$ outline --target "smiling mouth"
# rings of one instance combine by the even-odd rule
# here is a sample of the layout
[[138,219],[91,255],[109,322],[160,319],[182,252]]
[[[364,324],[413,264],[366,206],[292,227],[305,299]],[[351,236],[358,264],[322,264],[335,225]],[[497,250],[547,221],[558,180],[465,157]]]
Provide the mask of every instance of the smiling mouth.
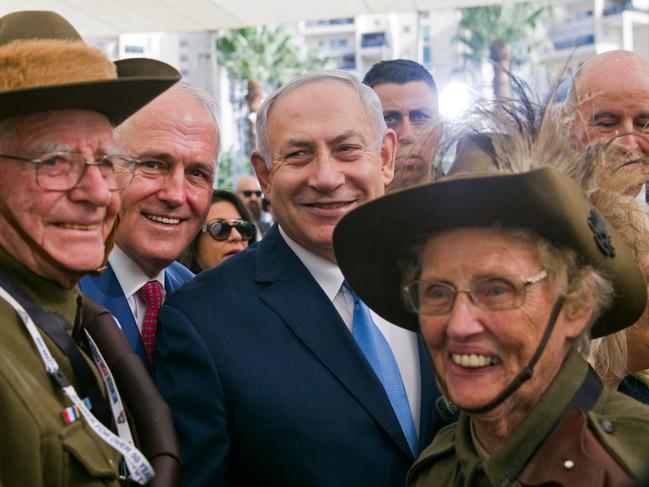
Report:
[[142,213],[143,216],[152,221],[168,225],[176,225],[178,224],[182,221],[178,218],[165,217],[147,213]]
[[454,364],[467,368],[479,368],[488,366],[501,364],[502,362],[498,357],[492,356],[488,356],[477,354],[457,354],[453,353],[455,354],[451,354],[451,358]]
[[341,208],[347,206],[351,204],[351,202],[336,202],[332,203],[313,203],[305,205],[307,206],[322,209],[336,209]]
[[57,224],[57,226],[68,229],[78,230],[85,231],[90,231],[96,229],[97,225],[92,224],[90,225],[77,224],[63,223],[59,223],[61,224]]

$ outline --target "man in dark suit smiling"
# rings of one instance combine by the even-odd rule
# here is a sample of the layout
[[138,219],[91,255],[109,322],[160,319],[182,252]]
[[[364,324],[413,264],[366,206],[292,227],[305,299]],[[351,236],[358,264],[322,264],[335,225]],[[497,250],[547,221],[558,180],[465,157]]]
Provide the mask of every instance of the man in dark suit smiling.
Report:
[[403,486],[407,469],[433,436],[432,406],[436,393],[431,368],[418,336],[391,325],[367,309],[346,284],[333,256],[332,232],[339,219],[350,210],[381,195],[392,178],[396,144],[396,134],[385,126],[379,100],[371,89],[343,72],[307,73],[284,86],[265,101],[257,115],[258,148],[251,159],[265,194],[271,198],[277,223],[261,242],[213,270],[203,273],[169,299],[161,310],[154,379],[173,411],[184,462],[183,485],[300,486]]

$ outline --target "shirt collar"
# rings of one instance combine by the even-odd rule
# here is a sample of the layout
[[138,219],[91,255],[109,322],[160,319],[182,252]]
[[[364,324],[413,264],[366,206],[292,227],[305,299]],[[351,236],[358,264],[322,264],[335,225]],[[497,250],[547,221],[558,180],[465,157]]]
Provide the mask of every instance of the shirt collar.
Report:
[[45,309],[53,312],[64,318],[71,326],[74,322],[77,309],[77,296],[81,295],[77,285],[72,289],[65,289],[56,282],[36,274],[10,254],[5,249],[0,246],[0,266],[11,278],[17,285],[21,288],[39,305]]
[[337,265],[321,257],[314,254],[300,245],[289,237],[279,224],[278,226],[280,234],[288,246],[296,255],[315,279],[327,296],[332,301],[339,291],[344,280],[344,276]]
[[110,254],[108,260],[123,291],[127,299],[134,295],[145,283],[151,280],[156,280],[162,284],[164,290],[165,278],[165,271],[164,269],[157,275],[150,279],[127,254],[116,244]]

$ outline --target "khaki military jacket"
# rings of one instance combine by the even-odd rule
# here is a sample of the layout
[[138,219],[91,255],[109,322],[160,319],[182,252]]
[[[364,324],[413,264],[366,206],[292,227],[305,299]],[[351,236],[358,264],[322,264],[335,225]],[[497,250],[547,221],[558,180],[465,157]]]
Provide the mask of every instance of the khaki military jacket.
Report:
[[[525,420],[511,435],[498,451],[485,460],[475,451],[471,435],[469,416],[461,414],[459,422],[440,431],[431,444],[420,456],[408,473],[407,485],[412,487],[451,486],[477,487],[518,485],[517,477],[553,429],[588,374],[588,365],[576,351],[572,351],[539,403]],[[594,405],[586,414],[587,426],[599,442],[626,474],[637,477],[644,472],[649,460],[649,407],[615,391],[603,387]],[[565,460],[543,466],[547,469],[565,469]],[[576,481],[566,485],[579,485]]]
[[[81,486],[118,486],[118,454],[98,438],[81,418],[66,427],[60,413],[72,404],[47,374],[43,363],[26,329],[13,308],[0,298],[0,487]],[[35,275],[0,248],[0,267],[16,279],[34,300],[45,309],[58,314],[73,324],[77,308],[78,290],[66,290],[55,283]],[[65,376],[76,386],[73,370],[66,358],[56,345],[42,332],[45,342]],[[93,363],[92,368],[101,383]]]

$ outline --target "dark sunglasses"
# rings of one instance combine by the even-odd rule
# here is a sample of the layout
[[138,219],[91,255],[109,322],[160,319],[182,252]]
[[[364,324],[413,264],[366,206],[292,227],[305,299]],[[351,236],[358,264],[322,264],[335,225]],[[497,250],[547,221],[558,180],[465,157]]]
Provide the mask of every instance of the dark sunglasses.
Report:
[[241,220],[231,220],[217,219],[208,223],[202,227],[202,232],[206,232],[210,234],[211,237],[218,241],[223,241],[228,239],[234,227],[244,241],[250,240],[255,234],[256,229],[252,223]]
[[240,192],[247,198],[251,197],[254,193],[257,197],[261,197],[262,195],[262,191],[258,190],[255,191],[251,190],[244,190]]

